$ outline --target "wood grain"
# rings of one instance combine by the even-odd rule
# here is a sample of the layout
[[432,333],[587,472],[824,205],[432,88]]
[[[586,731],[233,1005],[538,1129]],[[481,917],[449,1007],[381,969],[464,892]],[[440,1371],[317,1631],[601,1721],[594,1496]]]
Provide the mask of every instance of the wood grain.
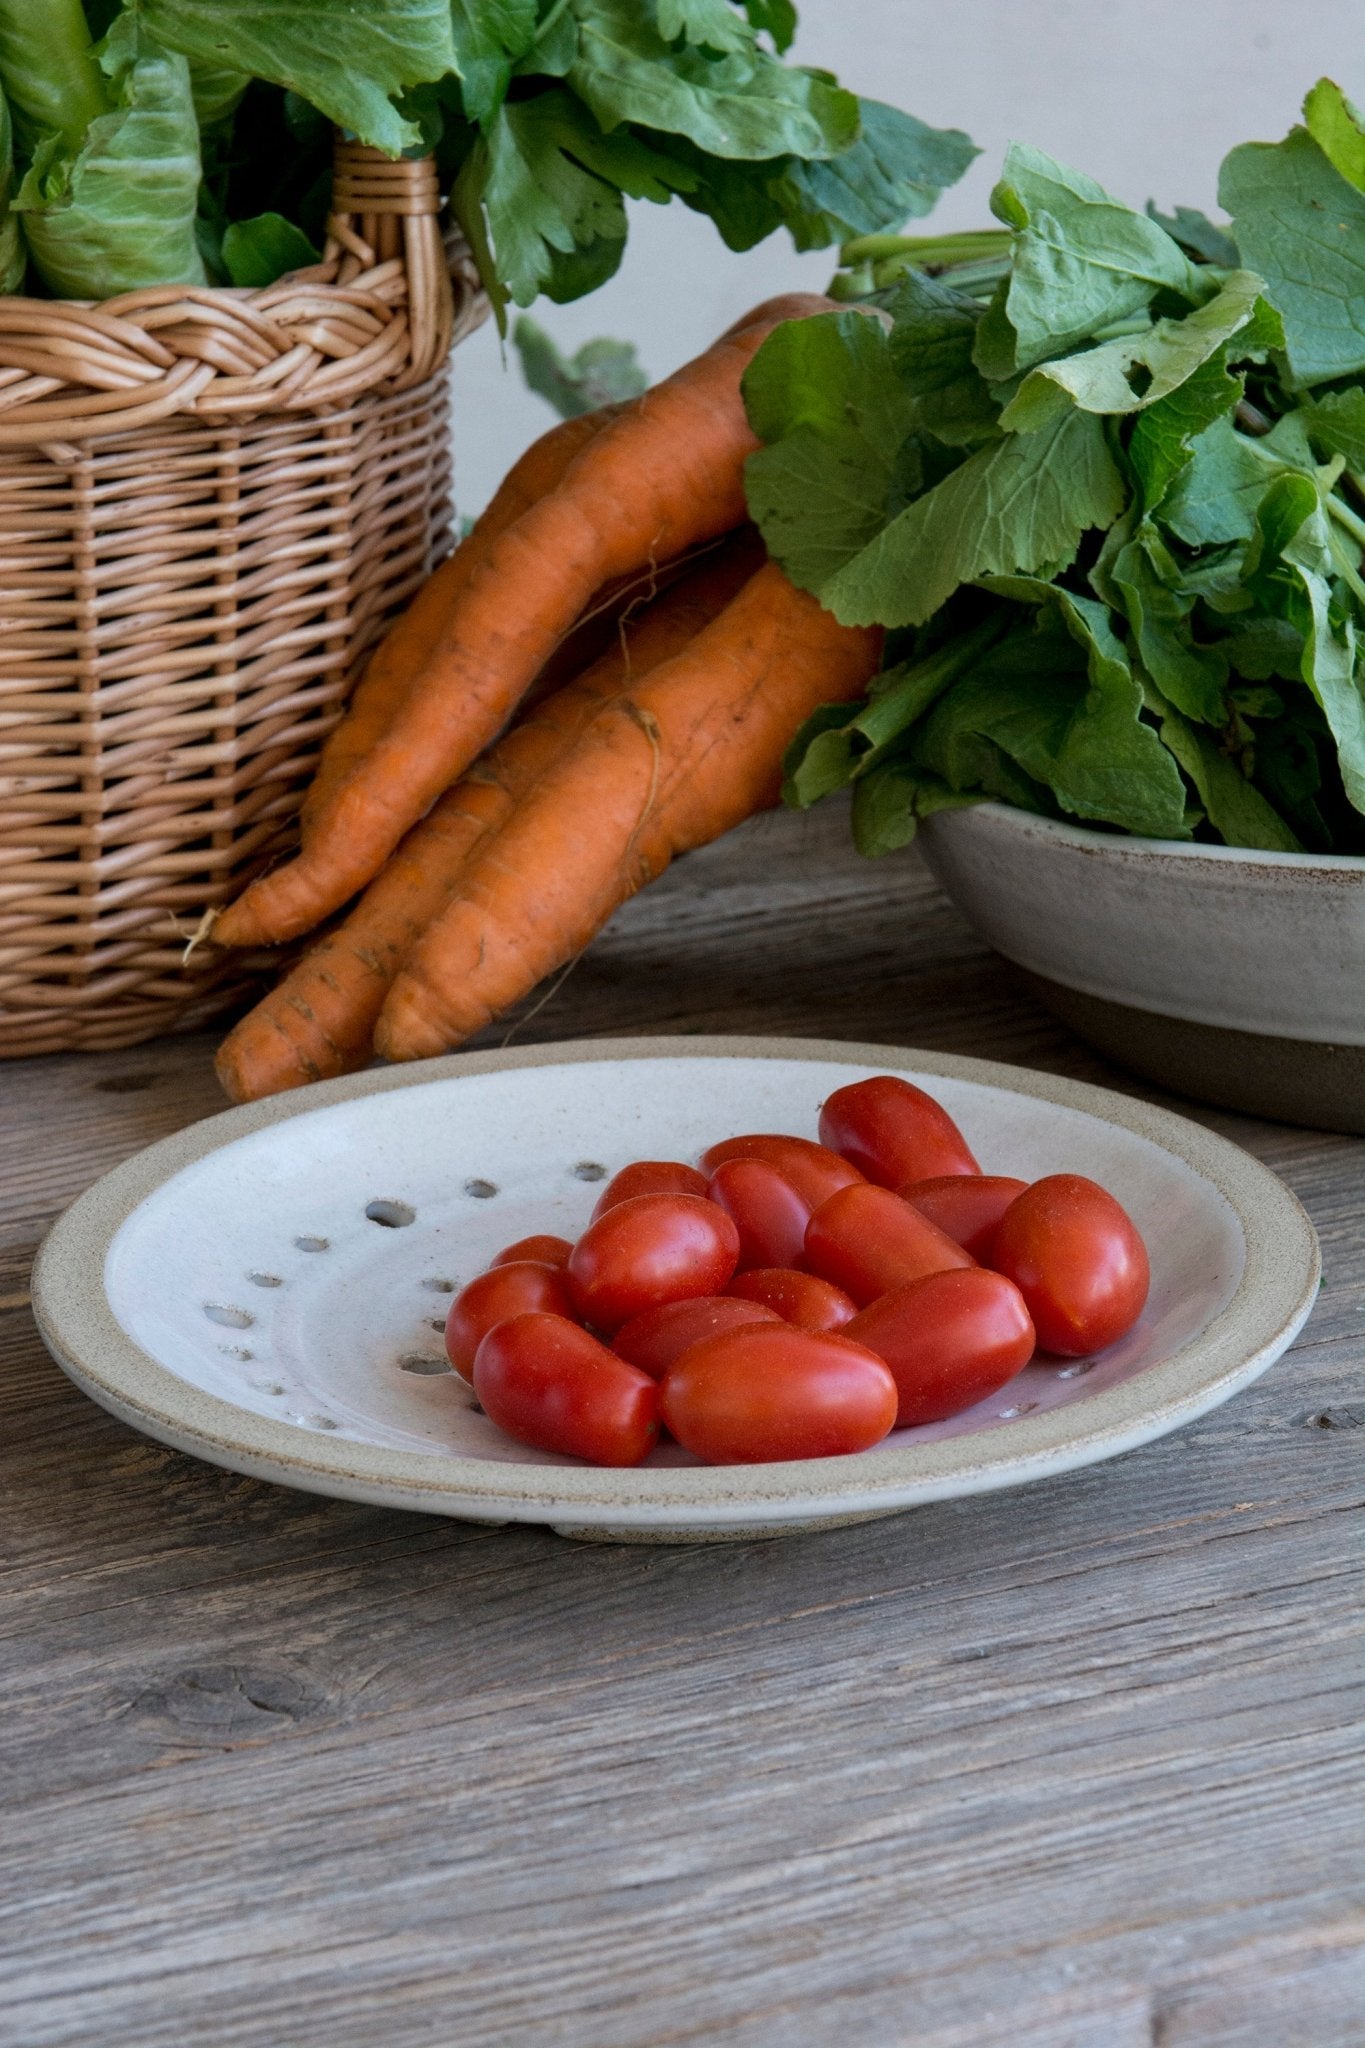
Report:
[[[30,1253],[52,1215],[102,1169],[219,1105],[203,1038],[0,1070],[0,1593],[6,1877],[0,1890],[0,2036],[29,2048],[431,2048],[849,2048],[1356,2048],[1365,2034],[1365,1872],[1360,1851],[1358,1516],[1365,1403],[1365,1143],[1193,1110],[1276,1167],[1309,1207],[1323,1237],[1327,1275],[1320,1306],[1291,1356],[1234,1402],[1142,1452],[1044,1484],[804,1539],[668,1550],[575,1546],[538,1530],[493,1531],[295,1495],[212,1469],[136,1437],[83,1399],[45,1358],[23,1299]],[[871,868],[853,858],[834,807],[803,820],[775,816],[688,861],[627,910],[516,1037],[746,1029],[904,1042],[997,1056],[1146,1093],[1065,1036],[972,938],[911,856]]]

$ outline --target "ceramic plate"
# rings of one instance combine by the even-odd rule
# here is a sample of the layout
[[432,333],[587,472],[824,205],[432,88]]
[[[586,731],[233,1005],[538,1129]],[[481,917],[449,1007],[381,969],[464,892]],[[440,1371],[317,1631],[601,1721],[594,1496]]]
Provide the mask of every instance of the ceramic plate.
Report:
[[[659,1541],[811,1528],[1055,1474],[1146,1443],[1224,1400],[1278,1358],[1309,1315],[1320,1273],[1315,1235],[1299,1203],[1264,1166],[1217,1136],[1171,1113],[1086,1084],[989,1063],[887,1047],[787,1040],[691,1039],[607,1041],[468,1055],[354,1076],[225,1113],[152,1147],[99,1181],[52,1229],[34,1272],[34,1306],[47,1345],[75,1382],[116,1415],[163,1442],[255,1477],[353,1499],[480,1520],[546,1522],[568,1534]],[[710,1141],[746,1129],[815,1134],[819,1103],[839,1085],[889,1070],[929,1088],[955,1116],[986,1170],[1031,1179],[1060,1169],[1088,1173],[1119,1195],[1144,1233],[1152,1259],[1152,1296],[1137,1328],[1095,1361],[1035,1363],[995,1397],[943,1424],[897,1433],[861,1456],[747,1467],[704,1467],[670,1444],[633,1471],[604,1470],[522,1448],[494,1429],[444,1362],[441,1329],[449,1297],[503,1245],[535,1230],[574,1236],[586,1222],[603,1178],[634,1157],[693,1157]]]

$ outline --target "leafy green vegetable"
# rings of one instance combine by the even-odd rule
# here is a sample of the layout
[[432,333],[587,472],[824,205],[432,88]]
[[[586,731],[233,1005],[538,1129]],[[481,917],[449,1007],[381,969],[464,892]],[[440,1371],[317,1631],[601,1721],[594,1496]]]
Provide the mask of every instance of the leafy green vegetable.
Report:
[[864,236],[845,247],[844,295],[871,299],[887,326],[845,312],[777,330],[753,359],[744,390],[761,448],[748,465],[749,504],[773,555],[842,620],[891,628],[886,668],[863,703],[823,706],[798,735],[786,763],[785,799],[802,806],[851,785],[855,843],[868,854],[901,847],[935,808],[989,798],[1132,832],[1275,849],[1365,852],[1365,388],[1365,308],[1353,279],[1365,255],[1351,177],[1358,119],[1335,87],[1317,86],[1289,142],[1233,150],[1222,182],[1238,241],[1183,208],[1167,219],[1132,214],[1092,182],[1033,151],[1012,147],[993,204],[1010,229],[1008,250],[979,238]]
[[1323,77],[1310,91],[1305,100],[1303,111],[1308,132],[1344,180],[1365,192],[1365,118],[1332,80]]
[[640,365],[633,344],[607,338],[591,339],[570,358],[565,357],[545,330],[525,315],[517,320],[513,335],[527,386],[548,401],[563,418],[574,417],[607,404],[636,397],[647,388],[648,380]]
[[205,270],[194,231],[200,176],[199,139],[186,58],[161,48],[132,15],[118,18],[103,47],[102,68],[108,76],[112,110],[96,118],[74,156],[60,134],[50,134],[40,143],[14,203],[22,215],[27,246],[45,282],[55,293],[74,298],[101,298],[149,284],[205,282]]
[[0,74],[13,117],[15,140],[24,156],[31,156],[47,137],[56,137],[68,155],[79,153],[88,129],[110,109],[111,100],[95,56],[92,36],[79,0],[0,0]]

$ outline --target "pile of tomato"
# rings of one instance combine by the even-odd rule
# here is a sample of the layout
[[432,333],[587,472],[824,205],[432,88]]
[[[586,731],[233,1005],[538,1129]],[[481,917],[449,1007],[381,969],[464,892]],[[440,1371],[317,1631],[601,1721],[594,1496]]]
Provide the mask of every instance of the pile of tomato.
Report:
[[879,1076],[836,1090],[819,1116],[820,1142],[779,1134],[740,1135],[712,1146],[698,1163],[635,1161],[609,1180],[579,1241],[534,1235],[508,1247],[454,1299],[446,1329],[447,1354],[493,1422],[520,1442],[614,1467],[638,1464],[665,1430],[688,1451],[713,1464],[808,1459],[867,1450],[895,1428],[938,1422],[991,1396],[1041,1351],[1072,1358],[1102,1350],[1133,1326],[1148,1296],[1149,1266],[1141,1236],[1117,1200],[1094,1181],[1068,1172],[1030,1182],[982,1173],[956,1124],[930,1095],[895,1076]]

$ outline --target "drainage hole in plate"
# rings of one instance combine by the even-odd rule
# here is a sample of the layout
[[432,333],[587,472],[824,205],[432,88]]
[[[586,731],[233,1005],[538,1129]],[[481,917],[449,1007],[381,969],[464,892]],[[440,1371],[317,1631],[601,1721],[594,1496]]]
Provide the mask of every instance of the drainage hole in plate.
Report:
[[436,1376],[449,1373],[453,1370],[446,1359],[422,1354],[408,1354],[398,1360],[399,1370],[418,1376]]
[[452,1294],[456,1291],[455,1282],[447,1278],[438,1276],[432,1276],[423,1279],[420,1284],[423,1289],[427,1291],[442,1294]]
[[325,1237],[302,1235],[293,1240],[295,1248],[306,1253],[323,1253],[330,1249],[329,1240]]
[[586,1182],[597,1182],[606,1178],[608,1170],[605,1166],[597,1162],[584,1160],[577,1163],[571,1170],[573,1177]]
[[1058,1373],[1058,1378],[1064,1380],[1072,1379],[1087,1374],[1093,1370],[1095,1361],[1091,1360],[1084,1360],[1061,1369]]
[[329,1431],[335,1430],[340,1426],[334,1418],[320,1413],[309,1414],[305,1419],[309,1426],[320,1430]]
[[468,1180],[464,1183],[464,1193],[473,1199],[486,1200],[495,1197],[499,1191],[497,1185],[485,1179],[476,1177]]
[[207,1319],[220,1326],[240,1330],[254,1326],[255,1318],[251,1313],[234,1306],[211,1302],[203,1304],[203,1311]]
[[245,1362],[253,1359],[254,1353],[248,1348],[244,1346],[223,1344],[218,1347],[219,1352],[223,1355]]
[[430,1319],[428,1327],[439,1334],[444,1334],[446,1327],[446,1323],[445,1319],[440,1318]]
[[381,1198],[368,1202],[363,1213],[368,1219],[385,1228],[398,1228],[410,1226],[416,1220],[416,1211],[407,1203],[395,1199]]
[[252,1270],[247,1273],[246,1277],[251,1284],[264,1289],[272,1289],[280,1287],[283,1283],[281,1276],[263,1271]]
[[284,1396],[287,1390],[284,1384],[277,1380],[257,1378],[249,1382],[254,1390],[265,1395],[279,1397]]

